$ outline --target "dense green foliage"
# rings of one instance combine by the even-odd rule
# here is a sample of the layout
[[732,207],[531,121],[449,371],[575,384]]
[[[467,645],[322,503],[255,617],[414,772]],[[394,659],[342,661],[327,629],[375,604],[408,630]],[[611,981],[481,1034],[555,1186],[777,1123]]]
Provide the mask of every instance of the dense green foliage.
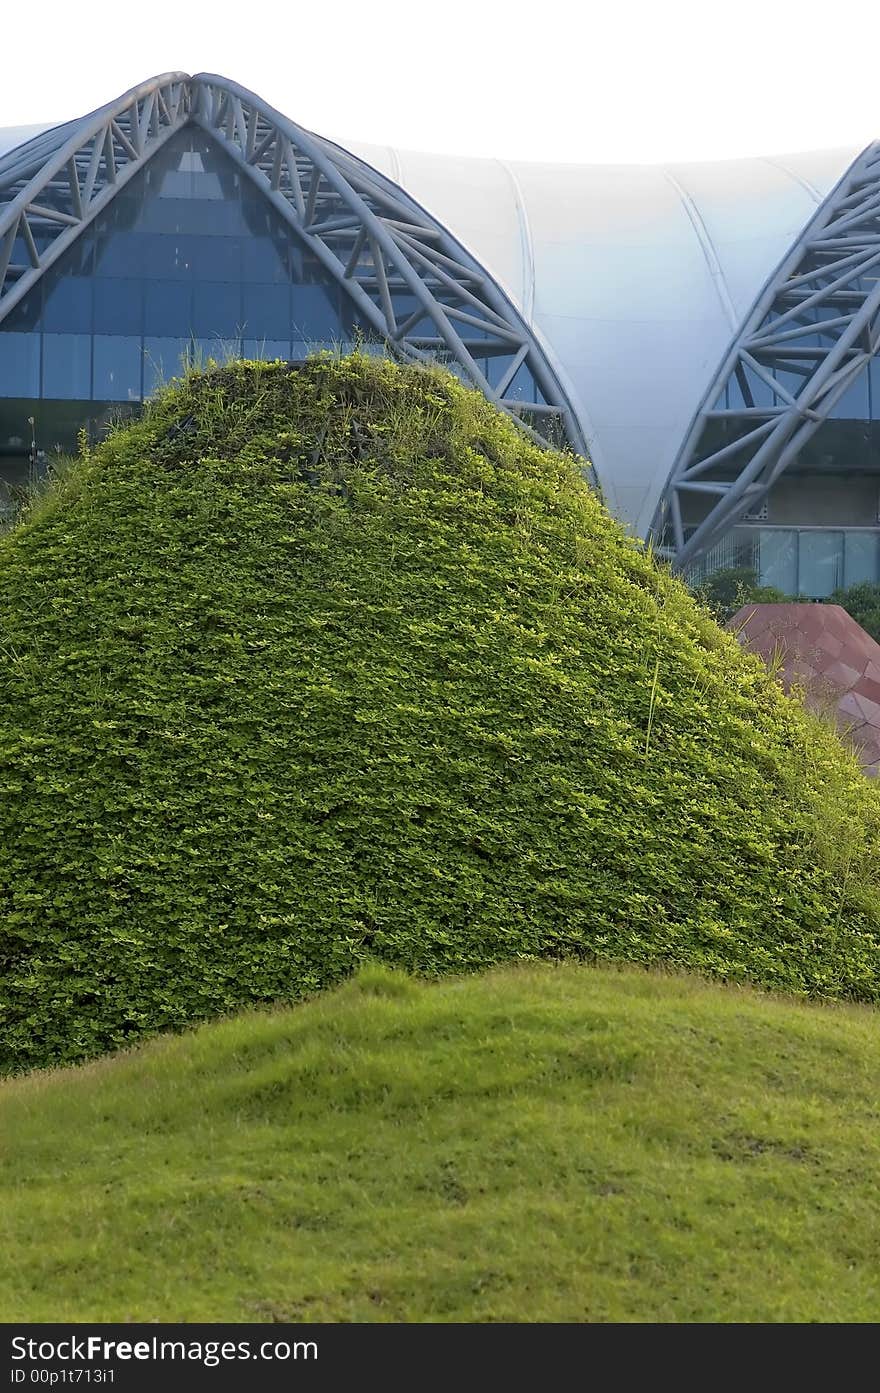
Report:
[[709,609],[720,624],[726,623],[743,605],[751,603],[778,603],[790,601],[791,597],[774,587],[759,584],[757,573],[753,567],[731,567],[713,572],[692,589],[697,600]]
[[685,977],[570,965],[518,967],[426,985],[371,967],[343,986],[295,1009],[240,1016],[72,1070],[0,1082],[0,1310],[7,1321],[876,1321],[880,1316],[880,1137],[876,1122],[880,1048],[876,1011],[787,1001]]
[[366,955],[427,975],[521,957],[579,955],[671,964],[787,990],[875,999],[880,995],[880,914],[875,886],[879,796],[831,732],[821,729],[605,512],[567,456],[538,450],[483,399],[442,373],[326,354],[293,371],[279,364],[233,365],[185,379],[67,472],[0,543],[0,967],[3,993],[0,1062],[5,1069],[87,1057],[141,1035],[269,999],[296,999],[347,976]]
[[829,597],[829,603],[840,604],[875,641],[880,642],[880,585],[868,582],[863,582],[844,589],[835,590]]

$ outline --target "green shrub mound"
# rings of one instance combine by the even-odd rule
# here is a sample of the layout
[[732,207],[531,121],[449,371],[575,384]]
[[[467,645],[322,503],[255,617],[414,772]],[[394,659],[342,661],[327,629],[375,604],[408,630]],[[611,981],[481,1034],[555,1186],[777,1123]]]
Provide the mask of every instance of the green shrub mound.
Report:
[[670,964],[795,992],[876,1000],[880,994],[880,907],[872,879],[878,845],[878,794],[831,732],[816,723],[607,514],[568,456],[541,451],[481,397],[442,372],[323,354],[302,367],[235,363],[171,385],[142,416],[69,467],[0,542],[0,650],[2,661],[0,885],[1,1061],[6,1070],[88,1057],[144,1034],[227,1012],[243,1003],[299,998],[346,976],[367,956],[423,974],[477,969],[500,960],[571,955]]

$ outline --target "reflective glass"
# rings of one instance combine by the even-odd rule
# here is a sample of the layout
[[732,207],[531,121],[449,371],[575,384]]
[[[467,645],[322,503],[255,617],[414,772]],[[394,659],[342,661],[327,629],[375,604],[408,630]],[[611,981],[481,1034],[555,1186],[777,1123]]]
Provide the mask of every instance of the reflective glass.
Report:
[[797,532],[792,529],[759,529],[758,534],[759,560],[758,565],[760,584],[774,586],[788,595],[798,594],[798,561]]
[[876,356],[871,359],[869,366],[869,384],[871,407],[871,415],[873,420],[880,421],[880,360]]
[[[298,243],[290,228],[215,142],[195,128],[177,133],[104,209],[4,321],[0,331],[0,391],[10,399],[30,400],[42,394],[67,412],[57,429],[69,432],[78,402],[94,404],[81,412],[98,429],[124,406],[180,371],[180,360],[191,341],[197,359],[224,358],[240,349],[252,356],[290,358],[292,328],[304,350],[350,342],[358,314],[314,255]],[[26,247],[14,251],[14,260],[26,260]]]
[[815,530],[801,532],[799,540],[799,559],[798,592],[811,598],[824,598],[841,585],[843,578],[843,534],[838,531]]
[[40,327],[41,323],[42,303],[42,287],[38,284],[33,290],[7,312],[0,326],[0,331],[13,332],[32,332]]
[[93,284],[94,330],[101,333],[141,334],[143,326],[143,281],[135,278],[116,278],[107,280],[96,279]]
[[251,326],[263,333],[279,338],[290,334],[291,326],[290,293],[287,285],[246,285],[243,289],[242,322],[245,332],[252,332]]
[[91,396],[91,336],[87,334],[57,334],[45,333],[43,337],[43,365],[42,396],[49,398],[86,400]]
[[242,275],[245,282],[287,282],[289,274],[288,269],[288,249],[283,239],[275,240],[268,236],[256,235],[242,239]]
[[294,286],[292,294],[292,319],[295,337],[302,340],[334,338],[339,339],[342,333],[338,303],[339,292],[335,284],[329,287],[310,284]]
[[0,395],[7,397],[39,397],[40,358],[40,337],[36,334],[5,332],[0,334]]
[[[523,363],[504,392],[505,397],[512,400],[519,400],[535,402],[540,398],[531,372]],[[501,380],[511,363],[511,358],[505,356],[504,358],[490,360],[489,381],[494,385]]]
[[869,379],[866,371],[861,371],[855,380],[847,389],[832,409],[831,416],[836,419],[853,420],[868,420],[870,415],[869,402]]
[[192,277],[194,263],[199,251],[199,239],[182,233],[129,235],[128,243],[132,258],[133,270],[136,265],[147,278],[187,280]]
[[145,298],[144,313],[144,332],[149,335],[179,336],[188,334],[192,328],[192,283],[186,282],[156,280],[149,283]]
[[46,284],[42,321],[43,328],[54,331],[89,331],[91,327],[92,283],[91,277],[65,276],[56,279],[54,284]]
[[211,361],[221,364],[241,355],[241,340],[235,336],[225,337],[218,335],[191,340],[189,347],[189,360],[194,366],[205,367]]
[[238,237],[222,236],[198,238],[192,260],[193,272],[197,280],[208,281],[233,281],[237,283],[241,281],[241,243]]
[[94,337],[94,378],[93,391],[96,398],[108,401],[125,401],[138,400],[141,395],[141,366],[142,350],[140,337],[96,335]]
[[249,339],[244,339],[241,347],[244,358],[271,361],[278,359],[285,361],[292,358],[290,340]]
[[241,290],[239,283],[215,282],[196,282],[194,288],[194,300],[192,318],[192,330],[196,336],[217,335],[229,337],[238,335],[242,321]]
[[862,532],[846,532],[844,536],[844,566],[843,585],[848,588],[852,585],[863,582],[876,583],[880,578],[880,554],[877,549],[880,539],[876,533]]
[[188,340],[184,338],[162,337],[145,337],[143,349],[143,383],[144,395],[148,396],[155,390],[182,373],[188,360]]

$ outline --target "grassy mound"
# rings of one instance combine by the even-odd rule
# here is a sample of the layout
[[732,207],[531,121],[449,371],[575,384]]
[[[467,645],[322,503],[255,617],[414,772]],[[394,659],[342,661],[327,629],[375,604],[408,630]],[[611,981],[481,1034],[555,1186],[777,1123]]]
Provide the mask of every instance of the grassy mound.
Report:
[[7,1321],[308,1320],[876,1321],[880,1316],[880,1144],[875,1116],[880,1040],[873,1010],[785,1002],[752,992],[635,971],[542,964],[424,985],[375,968],[302,1007],[232,1019],[73,1070],[0,1083],[0,1307]]
[[280,365],[236,365],[186,379],[69,472],[0,543],[0,966],[3,987],[0,1060],[6,1069],[88,1057],[142,1034],[226,1012],[244,1003],[301,997],[345,977],[367,955],[421,973],[477,969],[505,959],[573,954],[677,965],[786,990],[877,999],[880,994],[880,910],[873,884],[878,846],[878,796],[831,733],[821,729],[611,521],[567,457],[538,451],[481,398],[442,374],[326,355],[293,372]]

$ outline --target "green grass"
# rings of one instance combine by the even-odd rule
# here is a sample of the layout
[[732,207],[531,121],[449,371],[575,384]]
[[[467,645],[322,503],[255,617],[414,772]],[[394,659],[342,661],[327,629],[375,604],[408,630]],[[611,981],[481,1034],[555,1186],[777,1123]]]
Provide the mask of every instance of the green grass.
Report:
[[811,1005],[657,973],[568,965],[522,967],[424,985],[377,967],[309,1003],[273,1013],[243,1015],[75,1069],[8,1080],[0,1086],[0,1318],[7,1320],[447,1321],[872,1321],[880,1318],[880,1138],[877,1097],[880,1045],[876,1012],[864,1007]]
[[823,729],[604,510],[571,456],[538,449],[483,398],[442,372],[325,354],[292,371],[280,364],[233,364],[186,378],[64,472],[0,540],[0,1073],[82,1059],[251,1004],[302,999],[345,979],[369,957],[423,976],[475,971],[509,960],[576,958],[658,964],[788,992],[880,1002],[880,795],[831,731]]

